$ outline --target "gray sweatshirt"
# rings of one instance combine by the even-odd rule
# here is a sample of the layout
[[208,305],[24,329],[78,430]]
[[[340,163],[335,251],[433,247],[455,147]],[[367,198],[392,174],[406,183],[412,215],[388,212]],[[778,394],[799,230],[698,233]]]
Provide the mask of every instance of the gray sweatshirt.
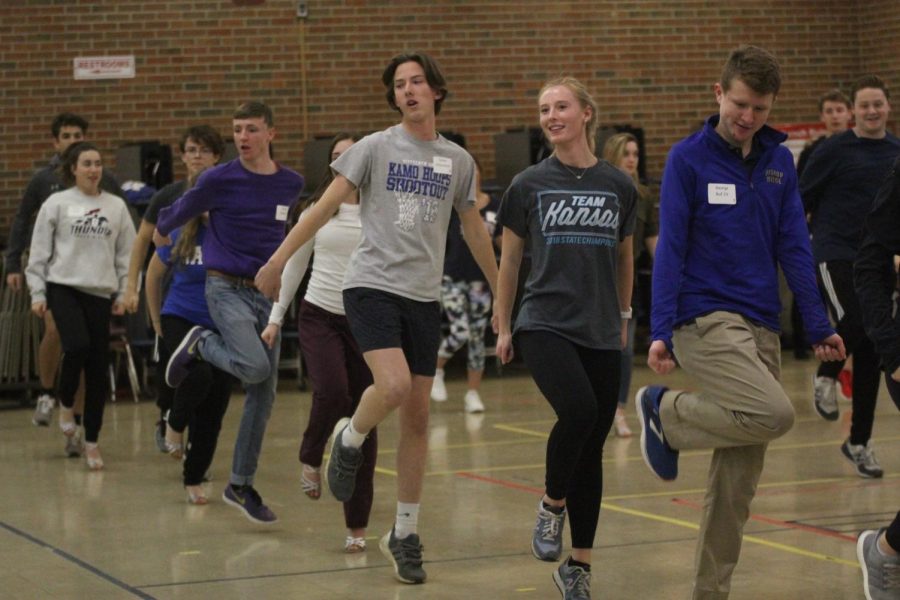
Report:
[[104,297],[122,294],[125,288],[131,247],[135,236],[135,229],[123,199],[104,191],[98,196],[87,196],[75,186],[66,190],[52,194],[40,208],[32,236],[29,259],[25,274],[33,303],[46,301],[46,282],[72,287],[87,294]]

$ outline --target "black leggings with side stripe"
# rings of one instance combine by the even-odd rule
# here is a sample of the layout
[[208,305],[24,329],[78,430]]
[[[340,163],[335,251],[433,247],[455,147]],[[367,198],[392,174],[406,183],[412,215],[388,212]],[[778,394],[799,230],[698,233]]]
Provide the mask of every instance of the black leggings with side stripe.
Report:
[[[862,320],[862,312],[853,282],[853,263],[849,261],[829,261],[818,265],[817,278],[833,319],[836,323],[835,329],[844,342],[848,356],[853,355],[853,407],[850,437],[850,443],[858,445],[867,445],[872,433],[878,388],[880,380],[879,360],[873,344],[866,335]],[[844,365],[844,361],[821,362],[816,375],[836,378]]]
[[550,331],[522,331],[517,333],[517,344],[537,386],[551,405],[558,419],[551,432],[547,444],[545,485],[547,497],[557,500],[565,499],[570,522],[573,548],[585,549],[593,546],[602,495],[602,454],[604,444],[612,423],[617,405],[620,377],[621,351],[593,349],[578,345]]

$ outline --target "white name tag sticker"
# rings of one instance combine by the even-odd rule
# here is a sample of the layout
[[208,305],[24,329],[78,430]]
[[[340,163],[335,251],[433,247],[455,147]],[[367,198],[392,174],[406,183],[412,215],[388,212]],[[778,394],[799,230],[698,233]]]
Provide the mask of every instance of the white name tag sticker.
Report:
[[276,209],[275,219],[278,221],[286,221],[289,213],[289,206],[285,205],[278,205]]
[[736,186],[733,184],[717,183],[708,183],[708,204],[736,205]]
[[67,206],[67,216],[72,217],[79,217],[84,215],[84,209],[80,207],[76,206]]
[[434,173],[441,174],[452,175],[452,159],[448,157],[434,156],[433,159],[433,169]]

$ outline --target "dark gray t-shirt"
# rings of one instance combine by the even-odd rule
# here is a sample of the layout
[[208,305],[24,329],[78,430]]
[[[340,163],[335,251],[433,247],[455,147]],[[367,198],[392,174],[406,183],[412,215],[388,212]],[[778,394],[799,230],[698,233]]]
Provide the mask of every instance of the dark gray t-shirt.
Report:
[[361,242],[351,257],[342,288],[367,287],[389,292],[417,301],[430,302],[439,300],[447,233],[451,211],[474,210],[475,190],[474,161],[464,149],[441,136],[432,141],[418,140],[405,131],[401,124],[366,137],[349,148],[330,166],[359,188],[362,229]]
[[578,180],[554,155],[516,175],[504,196],[497,221],[524,239],[532,260],[514,330],[549,330],[581,346],[599,349],[621,349],[621,323],[617,284],[618,244],[634,231],[638,193],[631,178],[602,159]]

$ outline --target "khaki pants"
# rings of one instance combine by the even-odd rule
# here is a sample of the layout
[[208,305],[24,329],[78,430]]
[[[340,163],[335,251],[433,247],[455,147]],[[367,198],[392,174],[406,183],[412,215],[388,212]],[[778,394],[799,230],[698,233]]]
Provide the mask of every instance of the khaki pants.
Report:
[[738,314],[720,311],[697,318],[695,322],[680,327],[674,332],[673,345],[678,362],[692,378],[700,392],[666,391],[661,401],[660,416],[667,442],[677,450],[714,448],[711,463],[695,561],[696,574],[693,599],[700,600],[728,598],[732,573],[740,555],[743,529],[763,466],[767,442],[785,434],[793,426],[794,410],[780,383],[780,340],[776,333],[751,323]]

